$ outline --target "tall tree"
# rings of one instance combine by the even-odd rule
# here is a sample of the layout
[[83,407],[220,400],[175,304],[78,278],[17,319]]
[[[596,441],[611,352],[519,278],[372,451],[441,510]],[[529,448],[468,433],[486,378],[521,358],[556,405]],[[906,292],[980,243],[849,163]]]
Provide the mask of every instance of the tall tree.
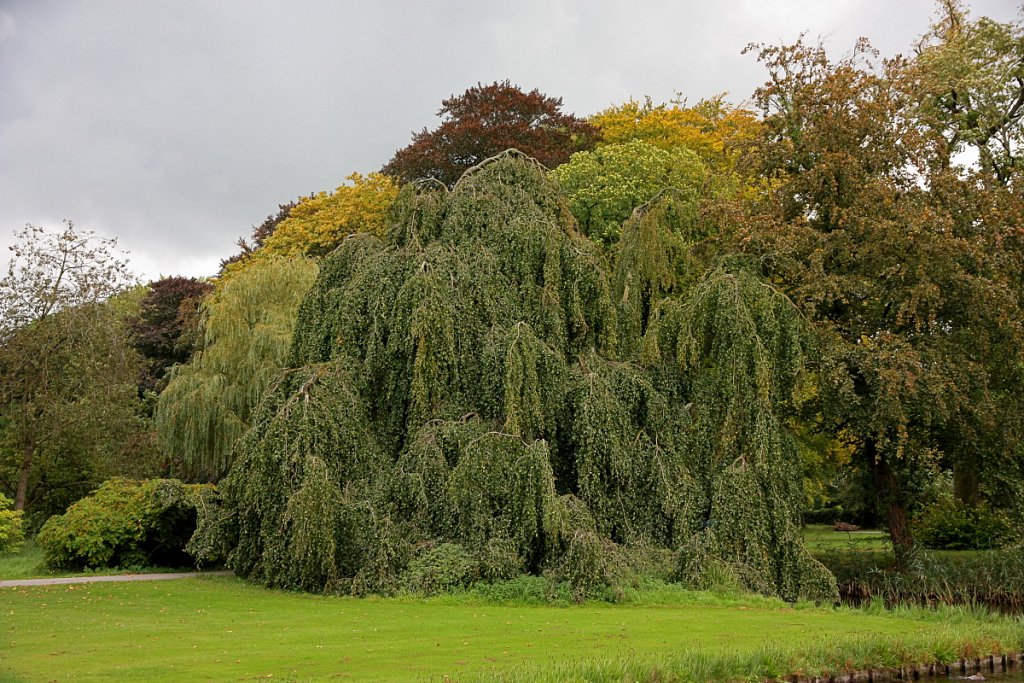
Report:
[[[387,591],[397,586],[412,557],[448,543],[486,578],[552,569],[581,595],[609,585],[624,553],[681,548],[679,576],[698,585],[717,570],[732,574],[747,587],[794,599],[834,600],[835,579],[802,548],[797,526],[801,496],[795,449],[780,418],[789,404],[802,353],[801,317],[787,298],[746,269],[721,267],[698,275],[700,285],[668,302],[680,254],[660,203],[626,226],[621,264],[628,273],[612,278],[602,250],[577,232],[560,190],[539,164],[511,151],[487,160],[461,178],[454,189],[409,185],[390,211],[387,243],[365,234],[347,240],[327,258],[300,310],[287,367],[266,393],[223,484],[224,510],[203,522],[192,548],[231,546],[231,566],[241,575],[270,585],[313,590]],[[640,321],[633,326],[618,325],[619,313]]]
[[962,152],[969,150],[977,154],[978,166],[987,179],[1003,185],[1010,184],[1015,174],[1021,170],[1024,136],[1024,24],[1017,22],[997,22],[984,16],[973,21],[961,0],[940,0],[938,18],[917,44],[916,57],[909,75],[920,94],[919,113],[923,121],[942,136],[937,160],[947,166]]
[[998,265],[992,226],[964,215],[965,204],[949,200],[950,177],[933,173],[935,143],[914,113],[919,93],[903,88],[908,61],[898,58],[875,65],[873,52],[863,40],[847,58],[831,62],[822,48],[801,42],[792,45],[759,48],[771,79],[755,95],[765,117],[756,163],[775,188],[756,220],[750,246],[761,250],[764,265],[814,323],[821,352],[815,410],[830,432],[849,436],[857,465],[870,475],[901,562],[912,544],[907,512],[921,474],[941,456],[944,433],[967,422],[983,424],[987,414],[997,414],[991,368],[1019,354],[1021,312],[1016,292]]
[[433,131],[423,130],[415,135],[410,145],[398,151],[382,171],[404,182],[432,177],[449,186],[453,185],[463,172],[487,158],[510,148],[515,148],[536,159],[549,168],[565,163],[573,152],[591,148],[598,138],[598,131],[586,121],[561,111],[562,99],[543,95],[537,88],[527,93],[507,80],[486,85],[479,84],[466,90],[462,95],[444,99],[438,114],[443,119],[441,125]]
[[68,449],[69,442],[98,442],[124,435],[124,427],[131,422],[134,379],[138,372],[137,358],[127,343],[126,327],[114,308],[104,303],[131,283],[126,261],[116,252],[116,242],[79,230],[68,221],[63,231],[53,233],[31,225],[18,233],[7,275],[0,283],[0,408],[5,419],[5,436],[17,452],[15,495],[15,509],[24,509],[29,502],[29,491],[36,465],[42,455]]

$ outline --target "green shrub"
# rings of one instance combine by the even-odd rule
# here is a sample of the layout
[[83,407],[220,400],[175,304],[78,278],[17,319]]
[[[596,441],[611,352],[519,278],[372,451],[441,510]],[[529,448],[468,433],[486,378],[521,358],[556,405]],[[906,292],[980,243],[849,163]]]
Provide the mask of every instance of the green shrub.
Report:
[[24,538],[24,533],[22,521],[22,512],[11,509],[13,501],[0,493],[0,553],[15,550],[20,546]]
[[539,576],[524,574],[512,578],[488,583],[481,582],[474,585],[470,591],[473,596],[483,601],[499,604],[513,605],[570,604],[568,590],[561,591],[561,595],[557,594],[558,584],[548,576]]
[[566,583],[570,587],[574,602],[581,602],[589,598],[607,598],[610,590],[615,595],[617,584],[615,573],[616,566],[615,545],[594,532],[576,531],[569,541],[567,549],[561,561],[556,568],[555,575],[558,580]]
[[924,509],[915,519],[913,529],[916,539],[926,548],[936,550],[974,550],[998,548],[1013,541],[1013,529],[1008,520],[1001,514],[985,505],[965,506],[955,501],[947,499],[939,501]]
[[196,509],[203,496],[212,494],[213,487],[209,485],[187,485],[178,480],[158,479],[139,481],[116,478],[104,483],[92,494],[76,502],[62,515],[51,517],[43,526],[36,540],[43,550],[46,563],[52,568],[75,569],[106,567],[132,567],[150,565],[175,566],[192,565],[192,560],[184,550],[196,527]]
[[403,577],[403,583],[406,590],[417,593],[427,595],[449,592],[468,586],[480,577],[480,565],[462,546],[452,543],[443,543],[427,550],[411,561]]

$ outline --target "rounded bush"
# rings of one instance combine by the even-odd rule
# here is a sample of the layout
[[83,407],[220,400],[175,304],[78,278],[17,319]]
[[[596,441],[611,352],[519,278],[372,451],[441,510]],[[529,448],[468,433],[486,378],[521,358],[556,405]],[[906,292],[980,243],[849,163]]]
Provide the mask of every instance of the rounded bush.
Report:
[[479,578],[480,570],[479,564],[462,546],[452,543],[443,543],[427,550],[411,561],[403,578],[406,589],[416,593],[427,595],[449,592],[469,585]]
[[46,563],[52,568],[79,569],[106,567],[132,567],[149,565],[176,566],[192,565],[193,561],[184,549],[195,529],[197,508],[206,496],[213,496],[214,488],[210,485],[186,484],[174,479],[156,479],[140,481],[116,478],[103,483],[95,492],[73,504],[63,515],[53,516],[44,524],[36,540],[43,550]]
[[974,507],[962,505],[952,500],[942,500],[924,509],[914,521],[914,531],[916,539],[926,548],[936,550],[976,550],[998,548],[1013,542],[1013,528],[1005,516],[983,504]]

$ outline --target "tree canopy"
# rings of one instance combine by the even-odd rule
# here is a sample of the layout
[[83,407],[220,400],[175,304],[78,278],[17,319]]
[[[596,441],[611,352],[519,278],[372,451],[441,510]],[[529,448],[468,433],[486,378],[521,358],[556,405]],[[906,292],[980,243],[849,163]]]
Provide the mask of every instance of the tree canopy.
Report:
[[972,20],[964,4],[958,0],[942,0],[938,19],[916,45],[917,56],[907,77],[922,96],[918,102],[920,116],[927,125],[942,135],[943,145],[939,147],[939,162],[948,165],[956,155],[968,150],[976,152],[979,167],[988,178],[1003,185],[1008,185],[1021,170],[1021,148],[1024,138],[1024,27],[1020,22],[998,22],[986,17]]
[[[754,241],[772,278],[781,283],[813,323],[821,349],[816,406],[829,432],[851,439],[857,465],[871,478],[901,558],[911,546],[908,512],[916,490],[946,453],[979,456],[989,449],[972,437],[988,431],[1004,412],[999,399],[1008,372],[1020,372],[1020,295],[1002,267],[1000,227],[977,213],[978,187],[969,176],[935,161],[935,151],[943,149],[913,115],[923,93],[905,88],[905,75],[912,66],[900,58],[875,65],[873,52],[863,41],[849,57],[831,62],[822,48],[803,43],[760,49],[771,78],[756,94],[765,116],[757,160],[762,174],[775,178],[774,192],[756,221]],[[1020,446],[1005,442],[998,446],[1007,457]]]
[[623,143],[602,145],[594,150],[574,153],[569,162],[553,170],[552,175],[561,185],[581,231],[586,235],[605,244],[616,243],[622,225],[636,208],[650,200],[661,191],[668,189],[676,191],[678,198],[694,211],[708,178],[706,168],[695,153],[684,147],[660,148],[641,139]]
[[344,238],[351,234],[367,232],[383,236],[385,213],[399,190],[389,176],[378,173],[371,173],[365,176],[354,172],[346,178],[352,185],[341,185],[332,193],[323,192],[300,199],[289,211],[288,216],[277,224],[273,232],[264,238],[260,249],[255,252],[261,256],[323,256],[336,248]]
[[589,149],[598,138],[597,130],[585,121],[561,111],[562,99],[545,95],[536,89],[526,93],[506,80],[486,85],[479,84],[466,90],[462,95],[443,100],[438,116],[442,117],[442,124],[431,132],[425,128],[414,136],[410,145],[396,152],[390,162],[384,166],[383,172],[403,182],[432,178],[450,186],[468,169],[489,157],[513,147],[535,158],[550,169],[565,163],[573,152]]
[[610,107],[590,117],[588,121],[599,129],[602,143],[610,145],[639,140],[666,150],[686,149],[697,155],[703,163],[720,174],[733,172],[744,148],[755,140],[759,129],[759,120],[754,112],[730,105],[722,94],[688,107],[681,98],[666,104],[655,104],[649,96],[642,102],[631,100],[623,104]]
[[99,303],[122,291],[134,282],[126,261],[116,250],[116,241],[103,238],[88,230],[76,229],[72,221],[65,221],[65,228],[58,232],[49,232],[41,227],[29,225],[15,234],[15,244],[10,247],[14,257],[9,262],[7,275],[0,281],[0,341],[15,331],[64,309]]
[[138,315],[131,320],[132,345],[144,358],[146,366],[140,383],[143,390],[155,391],[159,388],[166,372],[176,363],[184,363],[190,358],[194,347],[198,310],[203,297],[214,288],[211,284],[194,278],[176,277],[165,277],[150,284],[144,297],[141,301]]

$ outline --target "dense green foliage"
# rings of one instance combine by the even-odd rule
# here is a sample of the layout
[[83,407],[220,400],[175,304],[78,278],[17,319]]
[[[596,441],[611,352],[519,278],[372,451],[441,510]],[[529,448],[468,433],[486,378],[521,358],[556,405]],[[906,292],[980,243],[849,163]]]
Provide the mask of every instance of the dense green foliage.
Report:
[[[507,578],[523,572],[551,572],[571,585],[577,598],[614,584],[627,559],[649,547],[678,550],[677,577],[699,585],[708,566],[735,576],[744,587],[784,596],[832,600],[836,590],[829,574],[804,551],[797,534],[801,496],[795,449],[780,417],[788,408],[802,361],[800,318],[787,300],[738,263],[682,274],[691,264],[684,249],[645,253],[647,246],[681,242],[679,233],[662,224],[670,199],[643,210],[625,229],[616,274],[593,243],[577,233],[565,200],[537,162],[506,153],[467,173],[450,193],[439,187],[407,186],[392,209],[387,243],[365,234],[347,239],[322,265],[319,278],[301,305],[288,366],[265,394],[223,487],[224,509],[203,522],[192,547],[215,556],[227,538],[231,567],[241,575],[268,585],[314,590],[390,591],[444,560],[443,582]],[[674,291],[686,277],[698,283],[691,290]]]
[[909,520],[933,476],[945,469],[967,470],[994,485],[988,495],[1007,501],[1018,499],[1024,451],[1020,421],[1021,342],[1024,338],[1020,283],[1007,219],[989,208],[1006,188],[988,189],[984,173],[952,165],[946,140],[917,116],[923,93],[916,89],[912,65],[900,58],[876,64],[873,51],[863,40],[849,57],[831,61],[822,47],[799,42],[793,45],[764,47],[760,53],[772,79],[755,94],[765,116],[760,139],[749,160],[775,185],[756,208],[747,247],[758,253],[770,278],[781,285],[810,321],[821,353],[815,368],[816,386],[805,416],[824,432],[837,435],[852,449],[850,468],[859,471],[890,530],[898,554],[905,557],[913,546]]
[[895,561],[892,553],[835,551],[816,554],[836,577],[843,598],[856,604],[876,598],[888,605],[903,604],[983,605],[1019,614],[1024,607],[1024,544],[997,550],[969,552],[939,552],[917,551],[903,571],[895,571]]
[[[753,95],[761,117],[716,98],[693,105],[629,101],[582,121],[560,111],[562,101],[499,82],[444,101],[440,129],[419,134],[380,174],[355,175],[335,192],[312,195],[268,218],[198,307],[208,285],[176,277],[121,294],[131,279],[112,242],[75,229],[22,231],[7,278],[0,279],[0,480],[31,529],[111,475],[155,476],[157,429],[166,469],[190,480],[225,480],[223,494],[179,519],[186,531],[199,521],[189,551],[264,584],[314,591],[439,593],[475,584],[569,600],[618,599],[646,576],[701,588],[754,590],[791,600],[835,598],[835,578],[808,554],[796,529],[802,519],[887,524],[901,574],[863,581],[865,595],[930,597],[943,591],[978,598],[945,568],[922,570],[914,539],[931,548],[985,548],[1018,541],[1024,517],[1024,229],[1020,151],[1024,136],[1023,24],[973,20],[957,0],[946,0],[913,57],[880,60],[864,39],[838,62],[808,42],[757,48],[770,80]],[[81,508],[107,526],[94,536],[47,528],[68,567],[138,560],[140,550],[116,545],[139,532],[124,510],[144,504],[123,482]],[[0,510],[0,547],[13,532],[18,514]]]
[[920,512],[914,519],[913,528],[917,541],[926,548],[938,550],[971,550],[997,548],[1011,543],[1024,541],[1024,534],[1013,527],[1004,515],[984,504],[969,506],[950,499],[937,501]]
[[[106,240],[67,221],[64,230],[53,232],[31,225],[16,234],[7,275],[0,280],[0,480],[13,496],[16,510],[30,509],[45,514],[60,510],[88,489],[103,465],[134,446],[141,431],[135,408],[139,360],[129,344],[123,302],[114,297],[127,289],[132,280],[114,240]],[[137,460],[147,461],[143,452]]]
[[682,147],[665,150],[641,139],[619,144],[603,145],[594,150],[575,153],[567,163],[553,170],[552,175],[560,184],[582,232],[600,242],[611,244],[617,241],[622,224],[629,218],[635,208],[647,202],[664,189],[672,188],[691,204],[695,204],[705,183],[707,170],[695,153]]
[[52,568],[75,569],[104,567],[165,565],[173,567],[191,565],[192,561],[185,552],[185,547],[195,528],[197,509],[208,504],[214,493],[211,485],[187,485],[178,480],[158,479],[140,481],[111,478],[92,494],[76,502],[62,515],[53,517],[44,524],[36,539],[38,545],[43,548],[46,563]]

